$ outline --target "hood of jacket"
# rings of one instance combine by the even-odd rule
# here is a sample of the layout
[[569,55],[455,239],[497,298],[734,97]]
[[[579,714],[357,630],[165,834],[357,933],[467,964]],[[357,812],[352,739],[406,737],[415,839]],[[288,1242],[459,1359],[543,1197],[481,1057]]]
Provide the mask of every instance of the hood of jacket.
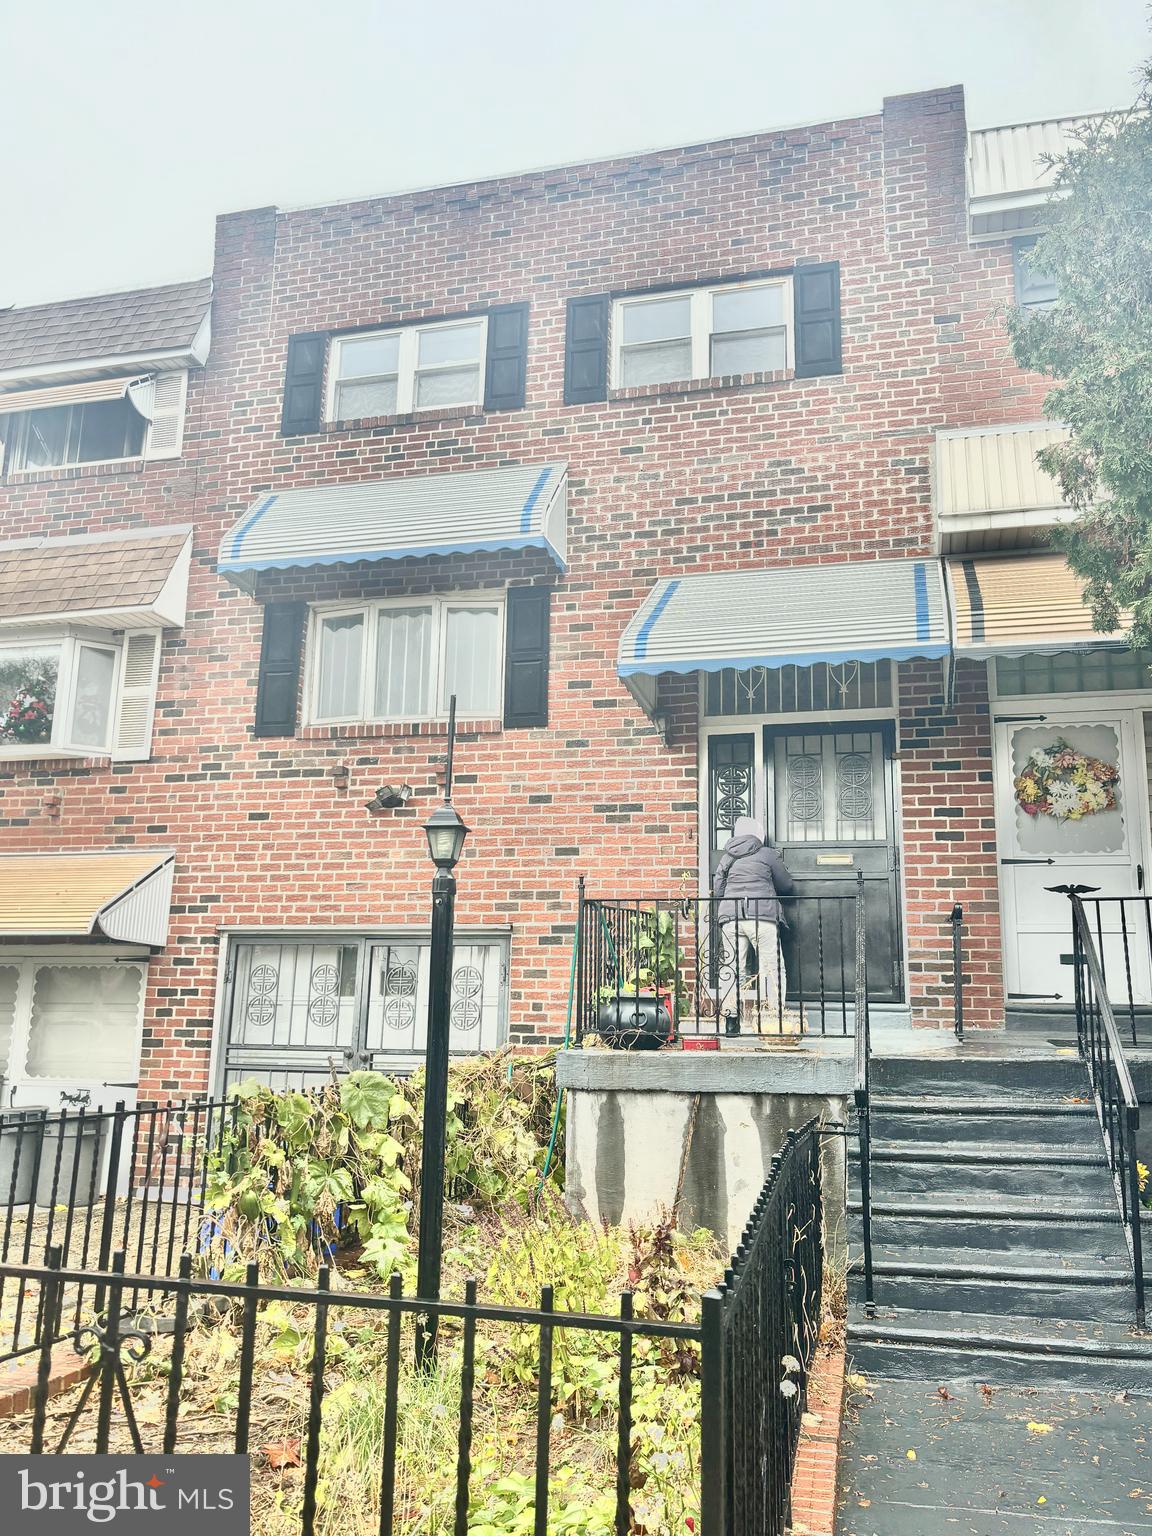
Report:
[[732,839],[725,845],[723,852],[733,858],[739,858],[755,853],[765,846],[763,841],[760,837],[750,835]]

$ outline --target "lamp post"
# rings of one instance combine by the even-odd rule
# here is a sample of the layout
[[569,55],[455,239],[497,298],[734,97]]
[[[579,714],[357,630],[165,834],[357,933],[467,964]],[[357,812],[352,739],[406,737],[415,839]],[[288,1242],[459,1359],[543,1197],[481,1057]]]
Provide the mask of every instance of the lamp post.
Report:
[[[420,1299],[439,1300],[441,1283],[444,1186],[454,911],[456,884],[453,872],[469,830],[451,804],[456,699],[452,695],[449,710],[444,803],[433,812],[424,828],[436,873],[433,880],[428,1015],[425,1066],[417,1294]],[[427,1367],[435,1361],[437,1317],[417,1315],[417,1365]]]

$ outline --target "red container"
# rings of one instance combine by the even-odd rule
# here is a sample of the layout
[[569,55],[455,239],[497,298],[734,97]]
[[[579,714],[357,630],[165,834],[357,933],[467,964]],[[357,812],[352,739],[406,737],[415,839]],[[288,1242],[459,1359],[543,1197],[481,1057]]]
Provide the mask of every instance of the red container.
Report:
[[718,1036],[681,1036],[681,1042],[683,1050],[703,1051],[718,1050],[720,1042]]

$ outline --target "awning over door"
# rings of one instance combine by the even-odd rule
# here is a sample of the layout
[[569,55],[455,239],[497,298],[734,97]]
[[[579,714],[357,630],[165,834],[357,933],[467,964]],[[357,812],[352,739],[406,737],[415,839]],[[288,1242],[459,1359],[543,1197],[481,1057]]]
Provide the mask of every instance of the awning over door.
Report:
[[1102,635],[1094,628],[1091,611],[1082,600],[1083,584],[1058,553],[1045,553],[1009,558],[947,560],[947,576],[952,607],[954,648],[957,654],[975,658],[1077,650],[1093,647],[1124,648],[1121,634]]
[[0,854],[0,940],[96,938],[160,948],[167,940],[174,860],[170,852],[153,850],[137,852]]
[[218,567],[248,588],[259,571],[337,563],[388,560],[450,553],[538,548],[546,550],[562,570],[566,564],[566,464],[534,465],[506,469],[473,471],[286,490],[263,497],[229,530],[221,545]]
[[665,579],[658,582],[621,637],[617,669],[638,699],[648,707],[652,688],[641,681],[661,674],[874,660],[945,656],[949,649],[942,574],[937,560],[901,559],[766,569]]

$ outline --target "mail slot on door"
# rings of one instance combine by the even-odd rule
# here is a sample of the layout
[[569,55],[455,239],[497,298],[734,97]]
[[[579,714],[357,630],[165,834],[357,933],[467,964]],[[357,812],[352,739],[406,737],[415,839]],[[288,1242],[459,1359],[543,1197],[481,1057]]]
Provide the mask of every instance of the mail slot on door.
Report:
[[824,853],[816,855],[816,866],[852,867],[856,861],[852,853]]

